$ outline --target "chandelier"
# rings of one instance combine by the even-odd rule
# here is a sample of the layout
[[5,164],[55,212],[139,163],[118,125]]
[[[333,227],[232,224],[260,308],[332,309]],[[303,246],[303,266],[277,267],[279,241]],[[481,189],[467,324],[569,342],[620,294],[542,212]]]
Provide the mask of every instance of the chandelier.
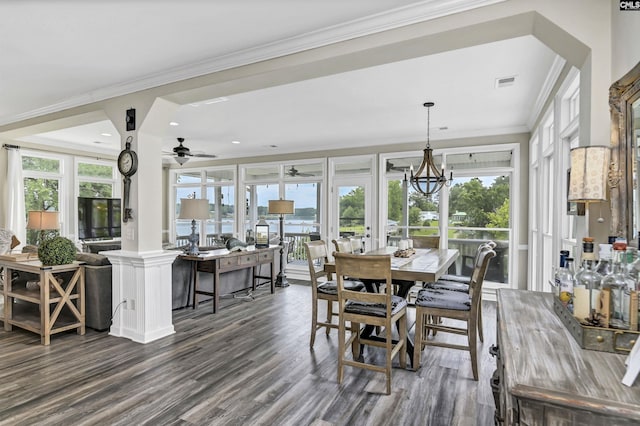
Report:
[[410,168],[411,175],[410,180],[412,186],[415,190],[428,197],[438,192],[445,184],[449,184],[452,180],[452,172],[448,180],[445,176],[445,172],[444,167],[440,170],[435,166],[432,153],[433,151],[430,145],[429,135],[430,117],[430,108],[436,105],[432,102],[427,102],[422,105],[427,108],[427,144],[425,149],[423,150],[424,154],[422,162],[415,175],[412,164]]

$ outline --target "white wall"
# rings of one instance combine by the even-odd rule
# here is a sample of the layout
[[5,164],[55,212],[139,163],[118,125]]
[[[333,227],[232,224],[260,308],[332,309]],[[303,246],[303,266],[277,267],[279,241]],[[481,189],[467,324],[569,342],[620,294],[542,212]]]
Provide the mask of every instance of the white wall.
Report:
[[611,0],[612,13],[611,14],[612,26],[611,30],[612,34],[611,58],[612,74],[611,83],[618,80],[636,65],[640,60],[640,11],[619,11],[619,0]]

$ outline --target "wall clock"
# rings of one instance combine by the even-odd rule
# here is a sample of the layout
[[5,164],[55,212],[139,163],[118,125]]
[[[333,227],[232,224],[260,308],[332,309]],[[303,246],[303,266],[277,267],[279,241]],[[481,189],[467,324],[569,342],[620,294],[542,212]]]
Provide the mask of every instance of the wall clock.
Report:
[[130,191],[131,177],[136,173],[138,165],[138,160],[136,152],[131,149],[132,136],[129,136],[126,141],[125,149],[121,151],[118,157],[117,163],[119,171],[124,177],[123,181],[124,183],[124,202],[123,221],[126,222],[130,219],[132,219],[132,210],[129,206],[129,195]]

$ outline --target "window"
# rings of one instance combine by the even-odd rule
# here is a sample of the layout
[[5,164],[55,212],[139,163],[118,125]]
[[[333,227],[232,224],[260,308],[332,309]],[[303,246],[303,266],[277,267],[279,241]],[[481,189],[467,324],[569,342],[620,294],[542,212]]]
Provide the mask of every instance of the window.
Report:
[[78,196],[83,197],[89,197],[110,198],[114,197],[114,189],[116,182],[114,165],[110,162],[94,162],[78,161],[77,166]]
[[453,181],[449,188],[444,188],[429,198],[415,191],[405,179],[405,172],[412,163],[416,169],[423,157],[411,157],[391,156],[385,159],[385,168],[387,208],[387,231],[388,239],[425,235],[447,235],[441,241],[441,246],[458,249],[461,254],[455,266],[457,274],[469,275],[473,267],[472,262],[479,243],[491,239],[497,243],[496,256],[487,274],[487,280],[497,283],[509,283],[513,232],[512,209],[511,202],[514,171],[513,160],[513,151],[517,147],[509,145],[497,151],[495,147],[473,147],[471,152],[467,149],[454,149],[433,158],[436,164],[446,163],[446,170],[453,171]]
[[[60,199],[62,183],[62,163],[61,159],[41,156],[34,154],[22,154],[22,161],[24,187],[26,220],[27,220],[29,211],[38,210],[56,211],[60,212]],[[39,231],[27,229],[27,244],[38,244],[38,239]],[[62,214],[58,217],[62,222]]]
[[[440,194],[435,194],[429,199],[415,190],[405,178],[410,176],[410,168],[417,170],[422,160],[422,156],[413,156],[409,157],[399,157],[385,160],[385,171],[387,179],[387,214],[386,234],[389,243],[393,244],[394,240],[408,236],[435,235],[439,234],[440,216]],[[437,164],[441,164],[443,158],[439,155],[435,155],[434,160]],[[405,203],[405,190],[407,199]]]
[[188,239],[191,234],[192,220],[186,219],[179,219],[181,199],[190,198],[206,198],[209,202],[209,220],[201,221],[196,231],[200,238],[200,245],[211,246],[222,244],[224,240],[235,235],[236,231],[235,227],[236,221],[235,167],[223,167],[218,168],[182,170],[174,172],[174,195],[175,199],[174,208],[175,225],[173,231],[175,245],[182,246],[188,244]]
[[550,281],[553,277],[553,268],[558,265],[559,251],[565,249],[574,253],[578,252],[576,241],[576,216],[567,214],[567,175],[570,165],[569,152],[572,147],[578,146],[580,85],[580,75],[578,69],[572,69],[534,131],[534,136],[531,143],[530,160],[530,192],[529,196],[530,220],[528,288],[537,291],[551,291]]
[[[120,188],[115,166],[115,161],[59,154],[23,149],[21,153],[24,184],[25,213],[31,210],[46,210],[59,212],[60,227],[59,234],[74,240],[78,238],[78,213],[77,196],[113,198],[119,197]],[[27,244],[36,244],[35,232],[27,230]]]
[[514,147],[508,147],[498,150],[494,147],[478,147],[469,152],[456,152],[446,156],[447,166],[453,173],[454,179],[448,191],[448,211],[446,231],[449,242],[449,248],[457,248],[460,252],[460,256],[456,263],[456,272],[465,275],[471,275],[472,265],[479,243],[488,240],[492,240],[498,244],[495,248],[496,256],[491,262],[486,275],[486,281],[505,285],[510,282],[511,272],[516,267],[509,262],[513,258],[513,213],[512,198],[518,183],[513,181],[514,171]]
[[279,235],[279,215],[268,214],[268,201],[281,199],[292,200],[294,204],[294,214],[284,216],[284,239],[289,242],[288,261],[305,259],[303,242],[310,240],[312,234],[320,234],[322,194],[322,184],[324,173],[324,163],[317,160],[306,160],[292,164],[266,164],[248,165],[243,167],[246,209],[244,213],[244,234],[247,241],[252,241],[256,223],[263,216],[269,225],[272,238]]

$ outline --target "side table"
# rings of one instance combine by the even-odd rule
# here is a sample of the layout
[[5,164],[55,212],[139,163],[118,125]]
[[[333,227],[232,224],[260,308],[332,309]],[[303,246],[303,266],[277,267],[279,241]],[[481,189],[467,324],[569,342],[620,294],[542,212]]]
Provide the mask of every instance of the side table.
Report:
[[[53,266],[45,266],[38,260],[20,262],[4,260],[0,260],[0,268],[4,269],[0,279],[3,289],[4,302],[3,311],[0,317],[4,322],[5,331],[11,331],[14,326],[39,334],[43,345],[49,345],[52,334],[74,329],[81,335],[85,335],[85,286],[84,263],[76,262],[70,264]],[[39,289],[28,289],[26,285],[18,284],[14,285],[11,279],[12,271],[28,272],[38,276]],[[57,278],[62,278],[60,283]]]

